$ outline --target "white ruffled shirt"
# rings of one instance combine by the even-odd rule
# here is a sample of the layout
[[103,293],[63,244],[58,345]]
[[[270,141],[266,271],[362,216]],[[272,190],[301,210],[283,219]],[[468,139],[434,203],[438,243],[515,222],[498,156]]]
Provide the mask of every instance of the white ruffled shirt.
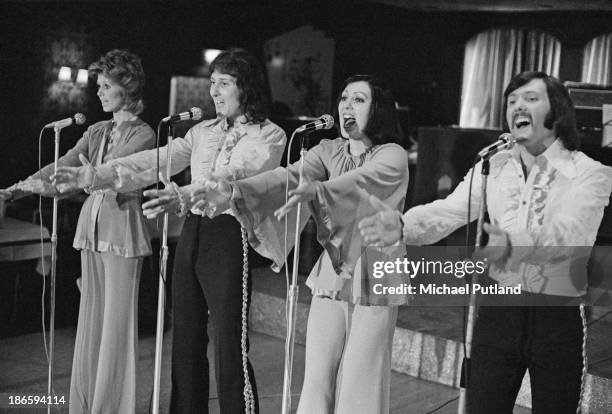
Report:
[[[508,233],[512,246],[511,254],[505,268],[491,267],[489,275],[502,286],[514,286],[521,284],[522,289],[530,292],[573,297],[585,294],[587,285],[586,262],[582,263],[580,259],[588,258],[612,190],[612,168],[595,161],[579,151],[568,151],[558,139],[537,158],[526,180],[523,175],[520,157],[520,146],[498,153],[490,160],[490,173],[487,185],[487,208],[491,221],[496,220],[501,228]],[[428,204],[412,208],[403,215],[404,222],[403,235],[404,242],[409,245],[422,245],[433,244],[466,224],[470,171],[464,179],[448,197]],[[476,220],[480,204],[481,172],[482,162],[476,165],[472,187],[470,220]]]

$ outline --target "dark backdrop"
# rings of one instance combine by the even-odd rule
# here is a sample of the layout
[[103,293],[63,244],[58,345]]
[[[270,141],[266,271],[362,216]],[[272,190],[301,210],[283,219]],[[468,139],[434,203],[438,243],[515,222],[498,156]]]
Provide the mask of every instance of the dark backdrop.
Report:
[[[210,1],[193,3],[137,2],[121,3],[107,2],[4,2],[0,7],[0,144],[0,187],[6,186],[35,170],[37,163],[37,141],[40,126],[48,121],[67,116],[70,112],[44,102],[50,80],[49,43],[58,37],[70,38],[70,33],[79,33],[85,44],[82,60],[89,63],[111,48],[129,48],[142,57],[147,78],[145,97],[147,108],[142,118],[153,126],[167,113],[170,76],[175,75],[190,75],[199,64],[203,48],[241,46],[253,50],[263,58],[263,43],[266,39],[305,24],[311,24],[336,40],[334,75],[334,94],[344,78],[353,73],[373,73],[391,82],[400,104],[410,106],[409,127],[458,123],[464,44],[472,36],[482,30],[498,26],[520,26],[544,29],[558,36],[563,45],[561,80],[579,80],[582,46],[592,37],[610,30],[611,12],[476,13],[454,12],[415,12],[362,1],[331,1],[327,0],[244,2]],[[89,102],[81,110],[87,114],[89,123],[104,119],[93,86],[89,86]],[[73,145],[84,128],[68,128],[63,131],[62,151]],[[43,143],[43,162],[52,161],[51,132]]]

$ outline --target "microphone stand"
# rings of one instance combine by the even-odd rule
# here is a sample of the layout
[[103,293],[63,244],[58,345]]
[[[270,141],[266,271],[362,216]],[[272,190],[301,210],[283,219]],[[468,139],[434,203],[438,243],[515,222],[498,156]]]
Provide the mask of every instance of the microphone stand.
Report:
[[[154,374],[153,389],[152,414],[159,414],[160,384],[161,375],[162,353],[164,324],[165,308],[165,287],[168,250],[167,240],[168,234],[169,214],[166,210],[164,214],[160,251],[159,273],[158,296],[157,321],[156,328],[155,355]],[[167,154],[166,177],[169,180],[171,176],[171,160],[173,132],[173,123],[168,123]]]
[[[58,205],[58,197],[56,194],[53,199],[52,227],[51,242],[52,258],[50,284],[50,312],[49,339],[48,372],[48,385],[47,394],[52,399],[53,391],[54,361],[55,321],[56,299],[55,292],[56,288],[57,248],[57,227]],[[59,154],[60,134],[61,126],[56,124],[54,128],[55,137],[54,138],[54,173],[57,173]],[[52,404],[47,404],[47,414],[51,413]]]
[[[477,295],[470,290],[468,313],[465,342],[465,353],[462,367],[459,399],[457,411],[458,414],[467,414],[467,389],[469,385],[470,365],[471,352],[473,335],[476,317],[476,307]],[[475,247],[477,248],[481,247],[481,242],[484,220],[487,209],[487,204],[486,200],[487,194],[487,180],[490,168],[489,155],[482,156],[481,179],[481,200],[477,224]],[[471,277],[471,285],[477,283],[478,275],[474,273]]]
[[[292,275],[292,279],[288,294],[287,333],[285,345],[285,358],[283,388],[282,407],[282,414],[290,414],[291,410],[291,389],[294,347],[295,339],[295,325],[297,314],[298,297],[299,289],[297,280],[300,249],[300,228],[302,203],[300,202],[297,207],[295,230],[294,249]],[[302,136],[302,143],[300,151],[299,172],[299,177],[298,186],[302,184],[304,179],[304,158],[306,153],[305,138]]]

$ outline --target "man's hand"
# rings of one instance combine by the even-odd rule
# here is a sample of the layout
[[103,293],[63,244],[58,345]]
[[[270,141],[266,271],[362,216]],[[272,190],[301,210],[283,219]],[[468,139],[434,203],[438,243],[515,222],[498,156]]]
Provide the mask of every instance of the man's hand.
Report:
[[179,198],[173,187],[172,183],[168,180],[160,173],[159,177],[165,188],[160,190],[154,189],[148,190],[143,192],[143,195],[152,199],[142,204],[143,214],[149,219],[155,218],[159,215],[168,211],[177,211],[179,206]]
[[501,229],[495,220],[493,224],[487,223],[483,223],[483,230],[488,233],[489,237],[488,244],[474,252],[474,258],[480,260],[487,259],[490,263],[494,263],[504,265],[510,253],[511,247],[509,236],[507,232]]
[[59,192],[64,193],[85,188],[91,185],[93,180],[94,171],[88,159],[83,154],[79,154],[79,160],[81,161],[82,167],[70,167],[68,166],[58,167],[56,173],[51,176],[52,183],[58,190]]
[[358,225],[359,229],[364,241],[367,245],[384,246],[392,245],[401,239],[403,230],[400,218],[401,214],[398,210],[393,210],[372,194],[369,199],[373,207],[380,212],[365,218],[360,221]]

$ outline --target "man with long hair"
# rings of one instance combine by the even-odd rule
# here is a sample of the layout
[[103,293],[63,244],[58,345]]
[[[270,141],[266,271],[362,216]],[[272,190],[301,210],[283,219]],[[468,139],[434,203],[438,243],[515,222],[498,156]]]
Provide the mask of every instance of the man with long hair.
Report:
[[[612,169],[593,160],[580,151],[573,104],[561,81],[542,72],[523,72],[512,78],[504,94],[504,109],[508,130],[517,141],[514,147],[491,156],[487,198],[488,213],[493,224],[483,225],[489,236],[488,246],[479,253],[496,265],[490,267],[488,275],[501,286],[521,286],[523,295],[504,303],[510,306],[493,306],[498,299],[485,299],[479,310],[474,335],[467,395],[468,413],[511,413],[525,372],[529,369],[532,391],[532,407],[535,413],[574,413],[580,405],[582,386],[586,370],[584,306],[578,306],[586,292],[586,261],[580,262],[567,253],[577,249],[587,253],[593,245],[612,186]],[[360,222],[360,229],[366,243],[386,245],[402,240],[408,245],[422,245],[435,243],[466,223],[468,198],[473,206],[471,220],[475,220],[480,203],[481,162],[474,167],[476,171],[470,195],[469,174],[447,198],[413,208],[402,215],[379,204],[381,212]]]

